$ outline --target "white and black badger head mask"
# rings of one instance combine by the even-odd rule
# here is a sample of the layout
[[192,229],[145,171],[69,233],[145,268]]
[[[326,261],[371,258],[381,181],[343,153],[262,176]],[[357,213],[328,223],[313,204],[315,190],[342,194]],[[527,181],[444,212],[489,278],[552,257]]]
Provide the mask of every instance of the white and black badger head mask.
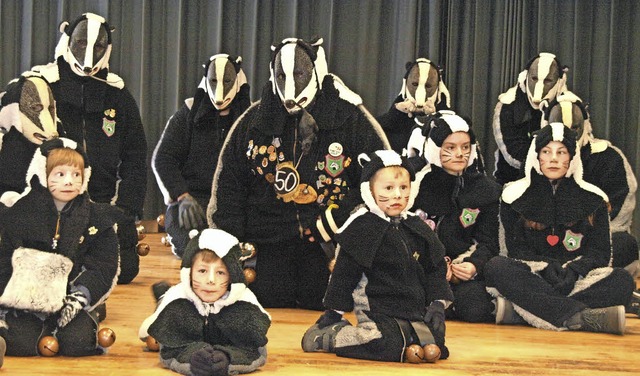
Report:
[[270,71],[273,93],[278,95],[286,109],[290,113],[296,113],[311,104],[318,93],[322,88],[322,83],[328,71],[324,49],[320,46],[323,42],[322,38],[315,39],[310,42],[295,38],[286,38],[279,45],[271,47],[273,52],[270,64]]
[[561,65],[559,61],[554,54],[543,52],[537,56],[530,60],[524,71],[520,73],[518,81],[521,88],[527,95],[530,105],[535,109],[539,109],[540,103],[544,100],[549,100],[554,98],[560,93],[567,90],[566,85],[568,67]]
[[42,142],[58,137],[56,108],[54,98],[49,84],[45,78],[33,72],[27,72],[7,85],[5,92],[0,95],[0,131],[7,132],[13,127],[22,134],[28,141],[39,146]]
[[[439,102],[441,94],[445,95],[447,107],[450,107],[450,97],[449,92],[444,83],[442,77],[442,69],[430,60],[425,58],[419,58],[414,61],[406,63],[406,72],[403,79],[403,84],[400,94],[403,100],[409,100],[414,104],[419,112],[425,112],[425,108],[430,107],[435,108]],[[432,106],[425,106],[428,102]]]
[[208,61],[204,66],[204,76],[200,85],[207,93],[212,103],[217,110],[224,110],[231,104],[242,86],[247,83],[246,77],[241,67],[242,57],[238,56],[237,57],[222,53],[211,56]]
[[363,153],[358,156],[358,162],[362,168],[360,183],[360,191],[363,201],[371,212],[383,218],[387,217],[385,213],[378,206],[372,193],[370,181],[377,172],[379,170],[386,167],[397,166],[403,167],[409,172],[411,183],[411,188],[408,203],[401,215],[405,218],[407,212],[413,205],[419,189],[419,184],[416,180],[414,169],[406,158],[401,156],[396,152],[392,150],[378,150],[369,154]]
[[70,24],[66,21],[61,23],[59,29],[62,34],[57,46],[55,57],[62,56],[66,62],[70,65],[74,73],[81,76],[93,76],[101,70],[109,67],[109,60],[112,48],[112,43],[111,34],[114,28],[110,27],[104,18],[98,15],[91,13],[85,13]]
[[471,148],[469,158],[467,163],[467,167],[473,164],[477,158],[477,145],[476,138],[467,121],[458,115],[454,111],[446,110],[442,110],[429,117],[426,125],[430,128],[428,137],[425,148],[425,158],[427,162],[442,168],[442,163],[440,154],[443,143],[448,136],[455,132],[462,132],[467,133],[470,137]]
[[563,124],[577,133],[578,141],[578,146],[581,147],[594,140],[588,107],[576,94],[570,91],[566,91],[561,93],[555,98],[551,100],[546,100],[541,103],[540,108],[543,114],[541,120],[541,128],[546,126],[551,123],[558,122]]

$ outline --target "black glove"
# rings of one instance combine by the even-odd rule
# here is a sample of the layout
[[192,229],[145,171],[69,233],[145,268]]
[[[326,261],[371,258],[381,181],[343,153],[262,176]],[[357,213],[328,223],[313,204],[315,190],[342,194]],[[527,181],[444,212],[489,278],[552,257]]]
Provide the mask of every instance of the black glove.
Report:
[[574,287],[577,280],[578,280],[579,274],[572,269],[568,267],[564,268],[565,272],[562,280],[555,284],[553,286],[556,291],[564,295],[568,295]]
[[320,317],[316,322],[316,323],[320,329],[324,328],[333,324],[340,322],[342,319],[342,314],[339,313],[333,310],[326,310]]
[[183,198],[179,200],[179,226],[187,230],[198,229],[204,228],[206,221],[205,213],[202,208],[194,198],[187,193]]
[[196,351],[191,355],[190,362],[190,368],[191,374],[198,376],[221,375],[227,375],[230,359],[223,351],[213,349],[210,345]]
[[60,316],[57,323],[60,328],[64,327],[76,317],[79,312],[87,306],[88,300],[86,296],[80,291],[76,291],[68,295],[63,298],[63,306],[60,311]]
[[561,265],[557,263],[549,263],[547,267],[540,272],[540,274],[543,278],[546,281],[552,286],[556,286],[564,280],[566,273],[566,269]]
[[438,301],[434,301],[428,306],[425,314],[423,320],[428,327],[434,331],[432,334],[437,338],[444,338],[446,329],[445,322],[445,308],[443,303]]

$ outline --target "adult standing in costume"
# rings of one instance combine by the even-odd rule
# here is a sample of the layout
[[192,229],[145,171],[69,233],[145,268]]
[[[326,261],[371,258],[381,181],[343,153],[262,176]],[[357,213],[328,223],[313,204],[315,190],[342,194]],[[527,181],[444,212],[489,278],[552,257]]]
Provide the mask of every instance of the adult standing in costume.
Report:
[[338,77],[328,73],[321,39],[309,42],[290,37],[274,47],[270,66],[271,78],[264,88],[261,100],[250,107],[233,126],[223,148],[212,186],[212,195],[207,212],[209,223],[232,234],[242,241],[254,243],[257,251],[256,270],[257,276],[251,287],[264,307],[299,307],[322,310],[322,300],[328,279],[327,257],[320,243],[331,241],[333,235],[361,200],[358,191],[360,169],[354,161],[359,153],[388,148],[388,143],[380,126],[362,105],[361,98],[346,87]]
[[242,58],[223,54],[217,54],[212,56],[204,66],[204,75],[193,97],[186,99],[181,107],[169,120],[154,152],[151,163],[158,185],[163,193],[166,205],[165,226],[174,253],[181,258],[189,238],[189,230],[202,230],[207,224],[204,208],[208,205],[211,195],[211,186],[214,172],[222,146],[229,130],[236,119],[250,106],[249,89],[244,72],[241,68]]
[[533,133],[540,128],[541,113],[539,110],[541,101],[553,99],[560,93],[566,90],[566,73],[569,69],[561,64],[554,54],[542,52],[530,61],[519,75],[517,84],[500,95],[494,111],[493,126],[494,137],[497,145],[494,175],[499,183],[502,184],[522,178],[525,173],[522,169]]
[[147,146],[138,106],[119,76],[109,71],[109,59],[112,48],[112,29],[103,17],[90,13],[85,13],[70,24],[64,21],[60,28],[62,34],[55,51],[55,61],[47,65],[31,68],[40,73],[50,82],[56,102],[59,117],[63,125],[63,134],[83,146],[93,169],[93,175],[88,189],[92,200],[111,204],[118,224],[118,235],[120,246],[121,272],[118,283],[130,283],[139,272],[139,258],[136,248],[138,237],[135,220],[141,216],[146,190],[146,162]]
[[393,150],[402,155],[406,149],[409,156],[422,155],[425,139],[419,131],[412,137],[412,132],[420,123],[418,118],[435,112],[451,108],[450,95],[442,76],[442,69],[430,60],[425,58],[420,58],[406,63],[406,72],[403,78],[403,84],[400,92],[387,112],[377,117],[377,119],[384,130]]

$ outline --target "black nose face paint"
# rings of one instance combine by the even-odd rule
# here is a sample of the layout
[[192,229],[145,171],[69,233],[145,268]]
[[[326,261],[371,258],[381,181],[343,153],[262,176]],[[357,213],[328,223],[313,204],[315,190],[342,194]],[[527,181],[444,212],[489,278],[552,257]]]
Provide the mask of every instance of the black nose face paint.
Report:
[[107,50],[108,44],[108,38],[107,31],[100,24],[89,26],[89,20],[83,20],[75,27],[70,37],[69,48],[79,65],[78,69],[90,75],[93,68],[104,56]]

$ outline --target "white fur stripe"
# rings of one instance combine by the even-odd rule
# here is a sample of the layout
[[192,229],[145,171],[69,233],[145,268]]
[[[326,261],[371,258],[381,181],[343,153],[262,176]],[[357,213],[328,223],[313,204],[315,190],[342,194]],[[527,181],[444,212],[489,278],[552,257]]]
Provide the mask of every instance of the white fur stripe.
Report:
[[541,53],[538,60],[538,80],[535,85],[533,94],[532,99],[538,102],[542,101],[543,97],[542,96],[544,88],[544,80],[550,72],[550,69],[555,58],[555,55],[547,53]]
[[561,142],[564,138],[564,131],[565,127],[563,123],[559,123],[557,122],[555,123],[551,123],[550,125],[552,128],[552,140]]
[[208,249],[213,251],[221,258],[225,257],[233,246],[238,245],[238,239],[234,236],[222,230],[216,229],[206,229],[201,232],[198,245],[200,249]]
[[335,233],[337,232],[339,228],[336,223],[333,217],[332,212],[332,206],[325,211],[326,218],[329,225],[333,233]]
[[[321,219],[317,219],[316,224],[318,230],[323,239],[321,240],[326,241],[328,241],[332,238],[331,237],[325,228],[323,224]],[[315,239],[319,241],[320,241],[320,239]]]

